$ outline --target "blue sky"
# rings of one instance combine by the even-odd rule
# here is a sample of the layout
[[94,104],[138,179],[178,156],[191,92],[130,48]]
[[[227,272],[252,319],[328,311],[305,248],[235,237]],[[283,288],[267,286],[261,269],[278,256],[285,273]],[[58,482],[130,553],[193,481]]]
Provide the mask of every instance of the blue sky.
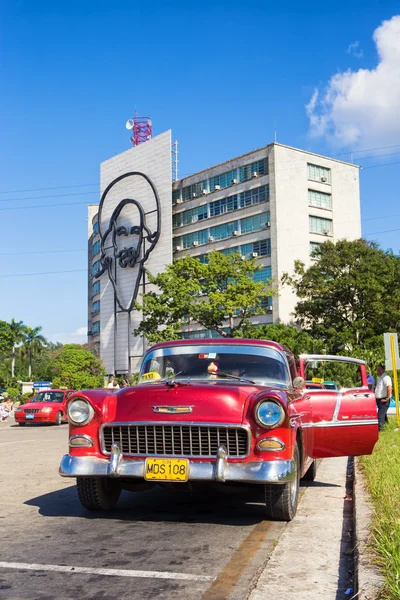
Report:
[[[400,249],[399,231],[386,232],[399,226],[398,177],[400,162],[400,90],[395,81],[400,81],[400,38],[392,25],[380,30],[374,42],[373,31],[400,12],[398,2],[337,2],[326,6],[312,0],[305,5],[295,2],[205,2],[199,3],[162,1],[140,2],[91,0],[1,2],[1,29],[0,166],[0,319],[20,319],[33,326],[41,325],[49,339],[85,341],[83,333],[87,318],[86,246],[87,240],[87,203],[98,201],[100,162],[130,147],[125,122],[135,110],[152,118],[155,135],[171,128],[179,144],[180,176],[188,174],[272,142],[275,122],[278,142],[330,155],[353,151],[353,157],[364,167],[361,176],[363,232],[386,248]],[[22,277],[16,275],[64,271],[65,273]],[[350,159],[350,154],[342,154],[337,158]],[[374,71],[382,60],[380,72]]]

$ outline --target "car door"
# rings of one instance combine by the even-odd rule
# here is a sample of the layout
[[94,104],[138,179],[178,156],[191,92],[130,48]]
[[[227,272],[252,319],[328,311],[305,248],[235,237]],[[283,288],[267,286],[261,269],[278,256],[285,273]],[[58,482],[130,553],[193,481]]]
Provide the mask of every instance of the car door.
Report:
[[[300,360],[300,369],[302,377],[306,378],[308,374],[307,369],[310,364],[314,367],[321,362],[324,370],[328,363],[341,363],[348,366],[353,364],[361,380],[358,385],[339,386],[339,390],[317,389],[306,391],[311,403],[311,421],[303,427],[312,429],[312,447],[310,451],[313,458],[362,455],[371,453],[378,438],[378,425],[376,405],[374,394],[369,390],[367,384],[365,362],[348,357],[316,355],[301,355]],[[340,370],[336,364],[336,371]]]

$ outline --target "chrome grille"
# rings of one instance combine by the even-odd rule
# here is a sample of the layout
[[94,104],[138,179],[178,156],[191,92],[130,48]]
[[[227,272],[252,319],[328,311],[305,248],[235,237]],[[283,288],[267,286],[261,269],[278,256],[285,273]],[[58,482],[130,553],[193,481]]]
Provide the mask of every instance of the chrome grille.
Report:
[[23,410],[25,411],[23,412],[28,413],[37,413],[41,410],[38,408],[28,408]]
[[118,444],[122,450],[123,454],[149,456],[154,455],[169,456],[188,456],[215,457],[219,446],[224,444],[230,457],[242,457],[248,454],[249,441],[248,432],[244,427],[237,426],[192,425],[174,424],[115,424],[104,426],[102,430],[102,441],[103,451],[110,454],[112,443]]

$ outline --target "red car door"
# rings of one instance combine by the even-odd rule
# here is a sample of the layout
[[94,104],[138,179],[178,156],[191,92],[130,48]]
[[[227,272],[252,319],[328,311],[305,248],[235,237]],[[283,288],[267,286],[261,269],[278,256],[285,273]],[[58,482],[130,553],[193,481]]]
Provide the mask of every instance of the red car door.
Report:
[[311,418],[308,424],[304,423],[303,428],[312,428],[312,440],[311,457],[318,458],[371,454],[378,437],[378,425],[376,404],[374,394],[368,389],[365,363],[357,359],[336,356],[310,355],[301,355],[300,360],[300,369],[302,377],[306,377],[308,365],[321,363],[324,365],[330,362],[341,363],[354,366],[360,378],[360,385],[356,387],[342,387],[338,390],[305,390],[311,405]]

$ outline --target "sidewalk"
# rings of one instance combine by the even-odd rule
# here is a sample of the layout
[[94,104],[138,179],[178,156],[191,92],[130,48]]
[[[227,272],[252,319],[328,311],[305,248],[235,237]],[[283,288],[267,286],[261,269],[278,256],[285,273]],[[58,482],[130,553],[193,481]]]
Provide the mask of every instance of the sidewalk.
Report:
[[354,596],[353,583],[353,550],[354,546],[353,531],[352,502],[351,497],[346,495],[346,478],[348,458],[323,459],[318,468],[316,480],[306,488],[295,519],[287,525],[258,582],[256,587],[249,596],[249,600],[267,600],[274,597],[280,600],[334,600],[349,599]]

